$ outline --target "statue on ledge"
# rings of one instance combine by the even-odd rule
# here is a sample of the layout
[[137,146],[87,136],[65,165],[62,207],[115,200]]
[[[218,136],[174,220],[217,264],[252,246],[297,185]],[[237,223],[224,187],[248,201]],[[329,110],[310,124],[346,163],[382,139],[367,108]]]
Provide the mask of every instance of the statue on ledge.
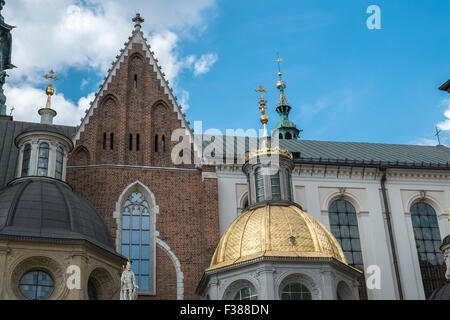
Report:
[[0,112],[0,116],[6,116],[6,96],[4,95],[3,86],[7,75],[5,70],[11,69],[15,67],[11,62],[12,44],[12,40],[11,31],[14,27],[9,25],[4,22],[4,18],[1,14],[2,9],[5,4],[5,0],[0,0]]
[[121,279],[121,285],[120,300],[136,300],[138,295],[138,287],[135,282],[135,275],[131,267],[131,262],[132,261],[128,260],[127,264],[122,274]]

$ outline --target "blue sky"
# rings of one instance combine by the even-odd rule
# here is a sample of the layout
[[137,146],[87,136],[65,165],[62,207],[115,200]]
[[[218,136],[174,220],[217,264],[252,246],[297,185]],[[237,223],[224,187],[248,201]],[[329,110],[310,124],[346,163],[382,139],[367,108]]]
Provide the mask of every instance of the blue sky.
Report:
[[[115,50],[110,49],[104,58],[111,62],[132,30],[130,19],[131,12],[141,11],[146,21],[142,27],[151,38],[171,34],[176,35],[176,41],[167,53],[163,49],[155,50],[165,69],[171,69],[170,63],[179,65],[171,80],[179,97],[189,94],[187,117],[189,121],[203,120],[203,129],[216,128],[224,131],[228,128],[259,128],[256,86],[262,83],[269,91],[266,98],[269,108],[270,126],[274,127],[278,119],[275,108],[279,96],[275,86],[277,78],[276,51],[283,58],[282,69],[287,86],[286,95],[292,107],[291,118],[303,132],[301,139],[412,144],[434,144],[434,128],[439,122],[444,130],[441,140],[450,142],[450,127],[442,123],[447,119],[444,113],[450,106],[450,95],[437,88],[450,77],[450,61],[449,20],[450,2],[441,0],[421,1],[369,1],[357,0],[335,1],[318,0],[310,1],[200,1],[197,15],[180,16],[187,21],[165,25],[152,23],[152,8],[144,1],[134,1],[123,13],[122,19],[129,24],[120,30],[121,41]],[[59,63],[62,79],[57,84],[57,91],[64,94],[64,99],[76,105],[79,100],[95,91],[105,75],[104,68],[91,61],[96,59],[94,53],[88,63],[82,61],[71,64],[69,60]],[[217,59],[206,71],[198,75],[187,61],[189,56],[197,59],[206,54],[214,55]],[[366,27],[367,7],[373,4],[381,8],[381,30],[370,30]],[[46,85],[22,74],[12,77],[11,86],[41,89]],[[4,10],[8,23],[21,27],[14,17],[8,18],[8,2]],[[89,1],[65,1],[89,9]],[[170,5],[159,14],[173,11]],[[29,68],[37,74],[42,70]],[[10,98],[19,106],[20,101]]]

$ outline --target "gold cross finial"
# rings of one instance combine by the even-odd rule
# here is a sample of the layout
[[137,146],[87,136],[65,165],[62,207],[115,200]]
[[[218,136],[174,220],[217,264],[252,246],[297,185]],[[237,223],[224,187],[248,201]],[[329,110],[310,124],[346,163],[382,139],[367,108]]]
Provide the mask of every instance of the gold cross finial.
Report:
[[261,101],[262,101],[266,102],[264,100],[264,96],[263,94],[268,92],[268,90],[267,89],[263,89],[263,85],[260,85],[259,88],[256,89],[256,92],[260,92],[261,94]]
[[47,100],[46,108],[51,109],[51,96],[53,96],[55,92],[54,88],[53,87],[52,80],[59,80],[59,76],[55,76],[55,73],[52,69],[51,71],[50,69],[49,74],[44,75],[44,78],[49,80],[49,83],[46,89],[46,93],[48,97]]
[[256,89],[256,92],[260,92],[261,94],[260,103],[259,101],[260,106],[259,108],[261,112],[261,115],[260,120],[264,127],[264,137],[266,137],[268,136],[267,129],[268,117],[265,113],[266,109],[266,102],[264,99],[264,93],[266,93],[269,91],[268,90],[263,88],[263,85],[260,85],[258,89]]
[[281,69],[281,62],[283,62],[283,60],[281,57],[280,59],[279,52],[277,52],[277,60],[276,60],[278,64],[278,75],[281,79],[282,74]]

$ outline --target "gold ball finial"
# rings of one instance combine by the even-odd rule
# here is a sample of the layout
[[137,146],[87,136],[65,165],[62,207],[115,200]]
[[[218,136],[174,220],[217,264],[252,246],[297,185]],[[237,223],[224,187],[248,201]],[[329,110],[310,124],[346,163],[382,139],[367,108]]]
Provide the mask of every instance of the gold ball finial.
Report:
[[268,123],[268,117],[265,113],[266,109],[267,109],[266,105],[266,101],[264,99],[264,93],[266,93],[269,91],[268,90],[263,88],[263,85],[260,85],[259,88],[256,89],[256,92],[260,92],[261,94],[259,103],[260,105],[259,110],[260,108],[261,114],[260,120],[264,127],[264,137],[266,137],[268,136],[267,132],[267,128],[266,124]]

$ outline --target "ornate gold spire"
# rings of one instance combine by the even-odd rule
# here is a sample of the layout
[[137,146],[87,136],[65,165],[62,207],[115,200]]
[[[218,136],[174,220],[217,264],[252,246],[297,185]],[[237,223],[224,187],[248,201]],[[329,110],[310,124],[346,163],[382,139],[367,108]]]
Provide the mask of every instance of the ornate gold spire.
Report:
[[260,103],[259,101],[260,106],[259,108],[261,112],[261,115],[260,120],[264,127],[264,137],[268,137],[267,127],[268,119],[269,119],[265,112],[267,108],[266,105],[266,101],[264,100],[264,96],[263,94],[268,92],[268,90],[267,89],[263,89],[263,85],[260,85],[258,89],[256,89],[256,92],[260,92],[261,94]]
[[50,70],[49,74],[44,75],[44,78],[49,80],[49,83],[46,89],[46,93],[48,97],[47,100],[46,108],[49,109],[51,109],[51,97],[54,95],[55,91],[54,86],[53,88],[52,80],[59,80],[59,77],[55,76],[54,74],[55,74],[53,70]]

